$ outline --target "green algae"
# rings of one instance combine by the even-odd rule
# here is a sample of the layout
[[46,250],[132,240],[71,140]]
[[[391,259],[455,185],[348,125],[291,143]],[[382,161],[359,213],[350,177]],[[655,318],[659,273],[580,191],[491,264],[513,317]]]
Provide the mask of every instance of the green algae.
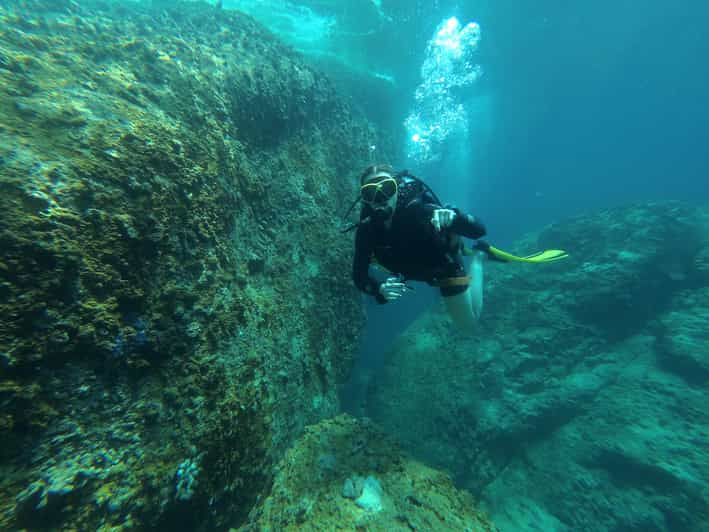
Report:
[[[197,529],[239,524],[271,477],[271,466],[305,425],[337,411],[336,386],[347,375],[363,318],[349,275],[350,242],[340,236],[338,217],[354,193],[355,174],[367,161],[371,127],[347,108],[327,79],[312,70],[250,18],[197,3],[153,11],[143,6],[38,1],[5,2],[0,9],[0,250],[0,384],[2,453],[0,491],[0,528],[52,527],[100,530],[142,528],[182,523]],[[175,495],[175,474],[186,460],[199,465],[193,496],[186,502]]]
[[[402,531],[418,530],[459,531],[471,530],[493,532],[495,528],[469,493],[456,489],[448,475],[430,468],[406,455],[396,443],[371,422],[342,415],[306,428],[305,434],[294,443],[278,464],[272,487],[239,531],[276,530],[347,530]],[[364,498],[353,500],[360,494],[351,492],[358,479],[375,486],[376,493],[370,506]]]
[[516,247],[519,253],[558,246],[570,252],[568,260],[547,266],[487,263],[486,305],[480,324],[468,335],[453,330],[446,315],[434,311],[419,318],[388,352],[382,373],[370,382],[367,414],[404,442],[407,449],[431,465],[453,472],[458,482],[483,500],[494,522],[503,529],[598,530],[633,528],[660,530],[705,530],[709,522],[709,470],[707,396],[709,311],[707,304],[709,281],[703,264],[709,247],[709,209],[673,201],[622,206],[561,221],[523,238]]

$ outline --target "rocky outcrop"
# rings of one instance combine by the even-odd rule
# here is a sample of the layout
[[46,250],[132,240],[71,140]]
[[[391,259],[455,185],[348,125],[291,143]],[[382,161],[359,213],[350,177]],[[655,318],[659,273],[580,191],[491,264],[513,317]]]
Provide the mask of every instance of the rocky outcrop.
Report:
[[451,471],[460,485],[467,487],[486,502],[497,525],[504,530],[657,530],[690,531],[709,530],[709,401],[707,364],[709,320],[709,260],[709,211],[676,203],[656,203],[613,209],[555,224],[519,243],[518,253],[547,248],[568,249],[571,258],[550,265],[487,264],[486,310],[478,328],[469,337],[453,332],[445,315],[433,311],[414,324],[388,354],[384,372],[371,386],[368,405],[371,416],[426,462]]
[[271,492],[253,511],[249,521],[240,531],[279,530],[365,530],[386,532],[419,530],[492,532],[496,529],[480,511],[469,493],[457,490],[446,475],[409,458],[390,438],[369,421],[340,416],[307,428],[305,435],[297,441],[280,462]]
[[219,529],[239,524],[271,477],[271,467],[305,425],[337,412],[336,384],[347,374],[363,317],[349,277],[351,242],[339,235],[339,216],[354,195],[354,175],[365,164],[372,135],[366,122],[352,115],[327,81],[250,18],[197,3],[153,10],[136,3],[11,0],[0,6],[0,354],[0,528],[109,530],[118,528]]

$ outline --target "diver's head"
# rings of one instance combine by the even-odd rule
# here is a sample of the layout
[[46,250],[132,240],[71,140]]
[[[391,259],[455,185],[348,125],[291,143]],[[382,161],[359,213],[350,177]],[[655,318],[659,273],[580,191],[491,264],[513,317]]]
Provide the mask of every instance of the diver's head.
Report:
[[363,203],[372,209],[372,219],[380,221],[385,221],[390,219],[394,212],[398,196],[398,185],[394,176],[394,172],[392,166],[381,164],[369,166],[362,174],[360,180],[360,194]]

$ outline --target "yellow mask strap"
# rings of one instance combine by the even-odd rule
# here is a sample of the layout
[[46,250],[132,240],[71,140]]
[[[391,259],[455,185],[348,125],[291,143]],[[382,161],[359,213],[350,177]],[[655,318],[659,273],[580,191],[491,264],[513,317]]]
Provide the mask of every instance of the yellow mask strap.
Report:
[[[396,181],[393,177],[388,177],[390,178],[383,179],[376,182],[363,184],[360,188],[360,194],[365,188],[370,187],[375,187],[376,190],[374,196],[372,196],[376,198],[376,194],[382,187],[383,183],[391,180],[394,184],[394,194],[393,194],[387,198],[387,202],[395,194],[398,192],[398,185]],[[363,199],[364,203],[373,203],[373,201],[367,201]],[[379,177],[378,175],[374,178]]]

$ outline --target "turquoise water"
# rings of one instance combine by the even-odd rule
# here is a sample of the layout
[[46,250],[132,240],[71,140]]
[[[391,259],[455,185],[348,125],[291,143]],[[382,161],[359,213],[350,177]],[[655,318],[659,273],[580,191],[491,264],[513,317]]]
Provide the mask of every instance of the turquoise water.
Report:
[[[709,75],[702,26],[708,15],[706,4],[694,0],[674,9],[660,2],[648,2],[641,7],[630,1],[574,5],[551,1],[537,3],[436,1],[432,2],[270,2],[226,0],[225,6],[246,10],[314,61],[329,61],[382,89],[371,101],[351,87],[356,103],[385,123],[401,124],[415,109],[414,92],[421,82],[427,47],[441,22],[456,16],[462,25],[477,21],[482,32],[479,45],[469,60],[481,69],[481,79],[457,90],[455,104],[464,103],[469,137],[465,161],[455,150],[455,137],[441,150],[449,150],[440,165],[453,164],[455,170],[433,166],[431,178],[461,201],[460,188],[485,218],[494,221],[500,237],[507,238],[526,230],[523,222],[535,225],[590,208],[636,199],[707,199],[706,179],[707,155],[701,148],[705,142],[709,118],[703,100]],[[426,174],[425,161],[406,159],[410,131],[400,129],[398,162]]]
[[[172,2],[165,0],[0,0],[0,500],[0,530],[454,530],[638,532],[709,532],[709,51],[707,2],[602,1],[237,0]],[[360,172],[372,163],[388,163],[424,179],[442,200],[485,221],[489,243],[518,256],[559,248],[569,256],[552,264],[484,260],[483,313],[471,331],[454,327],[437,288],[413,280],[401,300],[381,305],[352,286],[353,233],[340,230],[358,214],[343,214],[358,194]]]
[[[300,32],[274,25],[274,30],[339,79],[341,87],[370,118],[395,130],[398,148],[393,162],[425,177],[443,198],[479,215],[487,222],[491,237],[504,244],[548,223],[618,205],[655,200],[678,200],[704,205],[709,197],[709,152],[704,147],[709,137],[709,111],[705,103],[709,87],[708,43],[703,37],[709,6],[698,1],[672,7],[660,2],[598,2],[583,4],[559,2],[384,2],[348,2],[325,6],[315,2],[306,7],[303,30],[318,41],[299,42]],[[636,447],[640,458],[576,469],[578,457],[567,459],[569,440],[554,441],[524,454],[529,462],[488,484],[471,478],[486,459],[472,458],[460,446],[483,443],[470,426],[449,434],[457,416],[431,412],[426,400],[416,402],[415,384],[401,381],[407,371],[419,375],[420,394],[460,410],[473,427],[489,416],[461,405],[486,395],[444,367],[463,353],[421,349],[417,356],[429,359],[412,362],[407,354],[417,342],[414,332],[400,333],[435,303],[435,296],[423,289],[394,309],[367,303],[369,321],[357,371],[344,396],[352,412],[372,416],[406,440],[410,450],[446,469],[484,499],[502,530],[707,530],[706,483],[691,472],[686,488],[654,481],[652,469],[665,460],[647,449],[644,435],[635,443],[611,443]],[[664,439],[663,445],[680,447],[700,461],[706,459],[706,435],[705,417],[701,416],[680,441],[668,441],[659,427],[665,414],[662,406],[646,420],[647,439]],[[460,52],[461,42],[440,46],[441,32],[453,24],[458,33],[469,23],[476,24],[476,37],[460,55],[441,57],[447,52]],[[673,505],[671,493],[696,501],[695,518],[657,509]],[[544,489],[532,496],[536,483],[557,482],[562,493]],[[543,465],[555,451],[569,470]],[[392,406],[400,401],[415,401],[414,411],[403,412]],[[605,440],[605,428],[595,427],[585,437]],[[652,505],[653,488],[666,495],[666,501]],[[706,345],[693,335],[686,340],[700,351]],[[637,401],[632,391],[625,400],[621,386],[616,401]],[[517,436],[519,448],[535,447],[523,436]],[[601,481],[603,470],[615,471],[611,482]],[[267,7],[254,14],[268,25]],[[418,136],[437,128],[426,144]],[[458,394],[461,386],[470,386],[470,398]],[[706,309],[697,309],[703,324],[707,323]],[[518,397],[518,410],[532,400]],[[629,504],[627,512],[607,506]],[[451,453],[464,456],[456,461],[445,459]],[[499,401],[490,399],[489,408],[499,408]],[[498,376],[508,387],[519,385]],[[514,460],[507,455],[489,460]]]

